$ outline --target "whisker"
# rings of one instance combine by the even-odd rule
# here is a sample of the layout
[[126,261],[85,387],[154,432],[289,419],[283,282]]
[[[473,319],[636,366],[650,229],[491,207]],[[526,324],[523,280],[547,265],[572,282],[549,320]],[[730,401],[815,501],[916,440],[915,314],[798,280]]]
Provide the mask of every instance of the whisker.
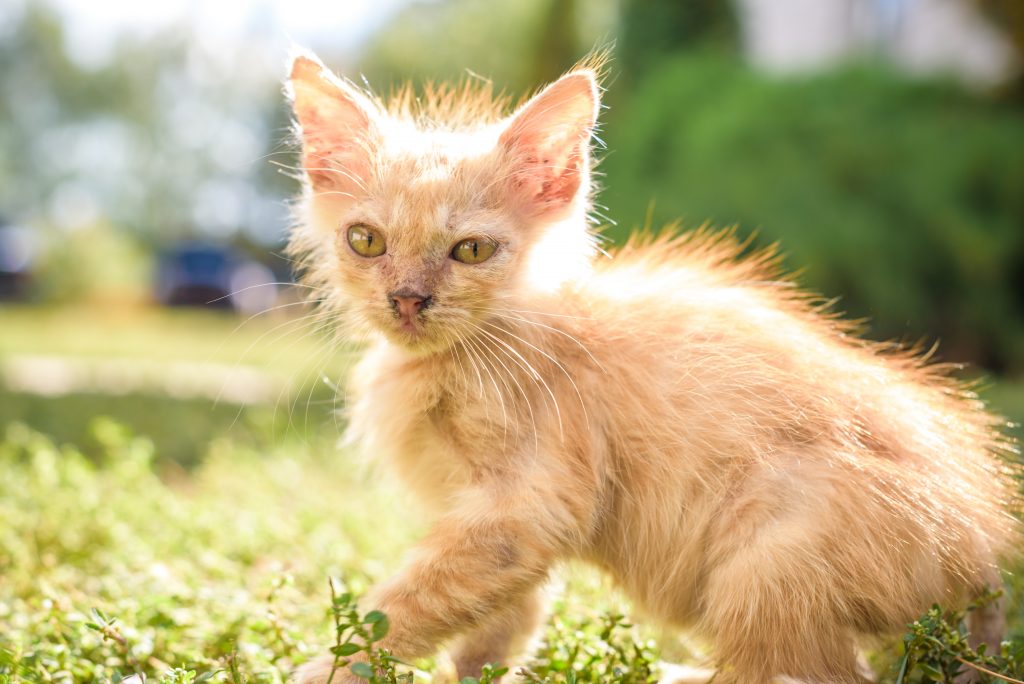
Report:
[[[276,326],[262,335],[254,341],[235,364],[236,369],[241,361],[252,348],[256,344],[268,334],[288,325],[296,325],[301,324],[298,330],[306,330],[312,327],[315,331],[315,325],[319,322],[317,314],[311,314],[300,318],[289,321],[284,324]],[[234,427],[243,412],[244,407],[240,406],[229,427]],[[284,383],[281,390],[279,391],[274,410],[276,412],[282,393],[288,390],[288,383]],[[277,334],[272,341],[276,342],[277,340],[295,331],[285,328],[285,330]],[[280,351],[271,358],[271,362],[276,361],[282,353],[293,346],[295,341],[283,350]],[[224,388],[222,386],[214,405],[219,401],[220,396]],[[308,333],[300,338],[305,339],[308,335]]]
[[504,308],[503,311],[507,311],[515,313],[530,314],[553,317],[580,320],[591,320],[590,317],[584,316],[577,316],[566,314],[561,314],[549,312],[530,310]]
[[[313,290],[318,289],[311,286],[293,282],[267,282],[252,285],[236,290],[206,302],[207,305],[219,302],[223,300],[253,289],[261,287],[274,286],[287,286],[304,287]],[[260,313],[265,313],[261,311]]]
[[603,366],[584,344],[575,337],[564,331],[543,323],[522,317],[506,315],[499,312],[492,312],[493,315],[510,320],[514,320],[546,329],[561,335],[569,339],[581,348],[598,368],[603,371],[605,370]]
[[473,355],[484,368],[495,389],[502,410],[503,428],[503,448],[507,446],[508,424],[508,414],[505,402],[505,396],[499,387],[495,374],[510,393],[511,389],[495,368],[493,374],[491,365],[488,361],[484,346],[482,340],[478,340],[471,337],[466,337],[462,342],[473,346],[466,349],[473,349]]
[[589,427],[589,421],[584,400],[580,391],[573,378],[561,363],[553,356],[527,340],[506,329],[486,321],[481,321],[483,324],[501,331],[507,334],[525,344],[552,362],[565,376],[572,386],[578,398],[583,413],[584,421]]
[[481,328],[480,332],[490,337],[507,349],[514,355],[513,361],[529,374],[535,384],[539,384],[547,392],[551,399],[554,407],[559,427],[560,438],[564,441],[564,436],[563,425],[560,408],[556,396],[548,384],[543,377],[523,355],[511,345],[497,336]]
[[[328,325],[330,321],[322,315],[304,327],[305,332],[277,352],[272,359],[273,362],[301,342],[323,331]],[[275,403],[274,416],[271,429],[276,432],[277,412],[285,392],[289,388],[285,385],[279,393]],[[292,428],[297,431],[298,427],[294,422],[294,403],[290,403],[288,409],[288,422],[284,429]],[[326,354],[336,351],[336,348],[330,345],[325,345],[323,350],[319,352],[315,358],[317,362],[315,365],[319,365],[320,360]],[[303,380],[296,393],[296,397],[300,397],[308,381],[309,366],[306,366],[305,370],[307,374],[306,379]]]
[[[237,369],[241,363],[257,344],[264,340],[267,336],[272,334],[279,330],[288,326],[303,324],[300,329],[304,329],[308,325],[308,321],[319,316],[319,312],[313,312],[294,319],[290,319],[271,328],[263,333],[258,337],[245,349],[232,366],[233,370]],[[213,407],[217,406],[224,390],[223,384],[214,400]],[[279,338],[282,333],[278,333]],[[237,332],[238,328],[232,333]]]
[[[250,315],[236,326],[228,335],[223,338],[210,356],[211,358],[217,355],[224,345],[247,324],[256,318],[270,312],[293,306],[302,305],[312,302],[323,301],[321,300],[303,300],[298,302],[291,302],[268,308]],[[295,320],[302,320],[300,318]]]
[[[499,358],[495,355],[492,357],[504,368],[510,379],[516,386],[526,402],[530,416],[535,440],[535,447],[539,452],[539,436],[536,423],[534,411],[530,400],[529,395],[518,381],[511,369]],[[473,325],[479,332],[491,338],[497,339],[478,326]],[[501,347],[497,347],[497,350],[502,352],[511,360],[516,360],[508,352],[504,351]],[[477,338],[482,344],[488,341],[482,338]]]

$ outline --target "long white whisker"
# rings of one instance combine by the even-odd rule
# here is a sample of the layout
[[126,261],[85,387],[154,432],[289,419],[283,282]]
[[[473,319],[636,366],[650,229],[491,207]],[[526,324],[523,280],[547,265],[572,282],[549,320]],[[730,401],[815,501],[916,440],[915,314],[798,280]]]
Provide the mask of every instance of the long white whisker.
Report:
[[[298,330],[304,330],[309,328],[317,323],[317,315],[311,314],[301,318],[286,322],[288,323],[297,325],[301,323],[298,328]],[[287,382],[283,383],[281,390],[279,390],[274,406],[274,411],[276,412],[282,394],[288,389],[290,378]],[[272,340],[274,342],[293,332],[294,329],[285,328],[284,330],[276,334]],[[240,406],[234,417],[230,426],[228,427],[234,427],[244,411],[244,406]],[[281,352],[278,352],[270,361],[274,361],[278,358]],[[223,384],[216,400],[219,400],[220,394],[224,389]],[[241,357],[235,364],[234,368],[237,368],[241,360]],[[263,336],[260,337],[250,347],[250,348],[260,340]],[[277,326],[275,329],[281,327],[283,326]],[[267,333],[274,331],[273,329]]]
[[492,315],[499,317],[526,323],[546,329],[566,337],[580,347],[588,356],[599,369],[604,370],[603,366],[583,343],[573,336],[559,329],[549,325],[523,317],[513,316],[499,312],[492,312]]
[[533,366],[515,347],[499,337],[481,328],[480,332],[496,341],[514,355],[513,361],[529,375],[535,384],[539,384],[547,393],[551,399],[554,407],[559,428],[560,439],[564,440],[564,434],[563,425],[560,408],[556,396],[542,376]]
[[504,308],[504,311],[523,314],[530,314],[578,320],[590,320],[590,317],[584,316],[575,316],[567,314],[562,314],[531,310]]
[[508,415],[505,403],[505,396],[498,384],[495,375],[499,378],[507,390],[511,393],[511,388],[501,375],[496,369],[492,369],[491,365],[488,360],[483,341],[468,337],[464,339],[464,343],[471,345],[467,350],[472,350],[474,356],[479,364],[483,365],[484,370],[490,379],[495,389],[502,410],[503,426],[503,448],[507,446],[508,424]]
[[[504,368],[510,379],[516,386],[526,402],[532,423],[535,441],[535,447],[539,452],[539,436],[536,423],[534,411],[530,400],[529,395],[518,381],[510,368],[496,354],[492,357]],[[479,332],[490,338],[497,340],[495,337],[486,331],[474,325]],[[500,347],[496,348],[511,360],[515,361],[514,357]],[[478,338],[482,344],[489,340],[482,338]]]
[[[276,353],[271,360],[275,360],[301,342],[321,332],[330,322],[321,317],[304,327],[305,332]],[[278,395],[275,405],[274,416],[272,424],[272,430],[276,431],[277,409],[287,388],[285,385]],[[288,422],[284,429],[293,428],[298,429],[293,420],[294,410],[294,401],[288,405]],[[315,359],[318,365],[325,352],[329,353],[336,350],[330,345],[325,345],[324,350],[320,351]],[[309,380],[307,376],[299,387],[295,398],[300,397]]]
[[580,391],[573,378],[562,364],[554,357],[532,343],[510,331],[487,321],[481,321],[483,324],[505,333],[525,344],[552,362],[566,377],[572,386],[578,398],[583,414],[585,423],[589,426],[589,421],[584,400]]
[[[232,366],[232,370],[236,370],[253,348],[269,335],[278,331],[282,328],[302,324],[299,329],[305,329],[309,325],[308,320],[320,318],[319,312],[313,312],[303,316],[283,322],[264,332],[258,337],[245,349]],[[217,407],[224,390],[224,386],[222,385],[214,400],[213,406]],[[272,341],[274,341],[284,334],[287,334],[287,330],[283,333],[278,333]]]
[[[291,302],[268,308],[252,314],[238,324],[229,334],[224,337],[211,355],[211,358],[217,355],[226,343],[246,325],[258,317],[271,312],[293,306],[303,305],[312,302],[324,301],[317,298],[313,300],[304,300],[296,302]],[[303,317],[294,320],[302,320]]]

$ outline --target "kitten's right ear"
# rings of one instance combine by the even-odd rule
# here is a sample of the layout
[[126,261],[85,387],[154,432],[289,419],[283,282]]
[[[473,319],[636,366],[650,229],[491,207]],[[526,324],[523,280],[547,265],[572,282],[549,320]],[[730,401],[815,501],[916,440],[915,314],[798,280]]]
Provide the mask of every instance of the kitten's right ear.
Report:
[[371,165],[371,149],[377,134],[376,118],[380,115],[372,100],[333,74],[316,59],[301,54],[293,59],[287,89],[292,101],[294,113],[301,132],[302,146],[302,164],[313,186],[320,189],[338,190],[353,196],[365,188]]
[[532,214],[552,216],[572,205],[580,195],[589,190],[589,147],[599,108],[599,91],[596,75],[592,69],[584,68],[569,73],[544,89],[516,112],[500,137],[500,143],[517,158],[517,170],[510,176],[516,191]]

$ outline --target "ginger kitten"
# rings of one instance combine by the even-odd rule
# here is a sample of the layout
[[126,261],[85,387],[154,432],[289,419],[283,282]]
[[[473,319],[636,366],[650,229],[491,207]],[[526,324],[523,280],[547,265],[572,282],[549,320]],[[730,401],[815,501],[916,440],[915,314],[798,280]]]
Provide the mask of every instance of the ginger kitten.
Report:
[[[679,237],[637,238],[608,258],[597,258],[587,219],[592,192],[590,147],[599,109],[598,60],[580,65],[507,116],[504,103],[479,86],[433,87],[420,99],[407,90],[385,103],[331,74],[314,57],[300,56],[293,61],[289,89],[301,135],[305,188],[291,244],[317,297],[351,337],[369,345],[351,382],[350,428],[375,458],[388,459],[436,512],[435,524],[398,574],[372,591],[363,604],[388,614],[392,628],[382,646],[403,658],[426,656],[450,641],[460,676],[478,674],[482,663],[507,663],[542,618],[538,589],[559,559],[582,558],[605,570],[646,615],[702,633],[713,643],[719,682],[857,682],[857,638],[898,630],[933,602],[955,605],[1000,580],[996,562],[1017,544],[1016,483],[1002,457],[1011,451],[995,417],[940,369],[909,353],[855,338],[849,328],[777,275],[771,255],[739,258],[740,247],[729,237],[700,232]],[[978,638],[998,641],[1000,615],[994,608],[973,615]],[[303,667],[299,681],[320,684],[329,678],[331,656]],[[359,681],[347,669],[334,673],[333,682]]]

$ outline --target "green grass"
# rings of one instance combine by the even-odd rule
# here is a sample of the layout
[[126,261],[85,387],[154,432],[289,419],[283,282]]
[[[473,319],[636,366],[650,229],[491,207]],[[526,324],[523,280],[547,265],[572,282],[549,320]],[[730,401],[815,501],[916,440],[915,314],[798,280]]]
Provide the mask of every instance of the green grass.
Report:
[[[226,435],[251,448],[267,449],[286,436],[340,435],[335,419],[339,407],[335,388],[353,359],[351,353],[301,314],[298,307],[245,320],[226,313],[191,310],[77,307],[67,308],[0,307],[0,426],[16,421],[30,425],[61,442],[73,442],[90,455],[97,449],[87,428],[94,415],[110,415],[154,441],[160,462],[193,466],[211,441]],[[47,395],[4,386],[4,369],[40,358],[64,363],[73,370],[102,380],[112,364],[125,369],[129,375],[143,375],[142,386],[121,391],[115,382]],[[233,375],[256,375],[262,388],[244,404],[220,394],[221,389],[231,389]],[[203,386],[208,392],[181,397],[169,393],[184,379]]]
[[[336,630],[352,630],[362,620],[342,598],[357,595],[398,567],[401,556],[421,532],[422,514],[386,474],[338,447],[332,389],[306,381],[324,372],[336,378],[351,359],[344,349],[322,362],[315,360],[326,340],[289,333],[263,347],[281,321],[240,323],[232,317],[192,312],[53,310],[0,310],[0,362],[33,354],[86,361],[112,357],[143,361],[236,363],[287,380],[279,397],[245,406],[217,404],[211,398],[176,399],[157,392],[118,395],[101,392],[48,397],[0,390],[0,682],[114,682],[135,671],[169,684],[205,677],[224,682],[282,682],[297,665],[336,644]],[[555,593],[553,614],[543,638],[528,662],[532,682],[646,682],[657,678],[656,658],[685,662],[703,645],[671,635],[623,625],[630,608],[595,572],[573,567],[557,571],[566,588]],[[955,630],[958,616],[928,614],[908,632],[903,682],[925,682],[978,657],[964,650]],[[1010,577],[1011,633],[1017,641],[988,666],[1020,676],[1024,630],[1021,581]],[[881,646],[873,661],[886,682],[896,680],[904,655],[900,641]],[[992,394],[1011,408],[1020,395],[1012,385],[999,384]],[[441,660],[415,663],[418,682],[446,667]],[[374,679],[393,683],[410,668],[399,665],[395,676]],[[333,605],[327,578],[334,578],[337,600]]]
[[298,305],[250,318],[241,318],[229,313],[210,310],[137,307],[103,307],[94,305],[68,307],[0,306],[0,354],[25,353],[69,355],[85,357],[107,357],[245,363],[268,368],[304,365],[324,351],[324,336],[303,338],[302,317],[309,312]]
[[[286,444],[261,454],[225,439],[213,442],[199,465],[190,472],[172,471],[158,475],[151,442],[106,419],[92,423],[92,440],[101,446],[99,458],[89,458],[72,446],[60,446],[20,424],[8,426],[0,451],[0,610],[0,682],[63,681],[106,682],[135,671],[167,679],[174,668],[215,673],[215,681],[230,681],[233,668],[239,681],[280,682],[298,664],[332,645],[328,577],[356,595],[397,565],[401,554],[418,534],[419,513],[389,482],[336,450],[329,440]],[[551,630],[570,639],[548,647],[547,655],[534,665],[542,672],[588,658],[586,649],[572,657],[565,644],[585,644],[591,653],[611,654],[610,642],[633,654],[633,631],[617,627],[614,639],[602,639],[598,611],[562,608]],[[602,593],[592,575],[580,573],[573,586],[608,610],[622,607],[613,600],[595,598]],[[588,665],[589,672],[601,672],[609,658]]]

